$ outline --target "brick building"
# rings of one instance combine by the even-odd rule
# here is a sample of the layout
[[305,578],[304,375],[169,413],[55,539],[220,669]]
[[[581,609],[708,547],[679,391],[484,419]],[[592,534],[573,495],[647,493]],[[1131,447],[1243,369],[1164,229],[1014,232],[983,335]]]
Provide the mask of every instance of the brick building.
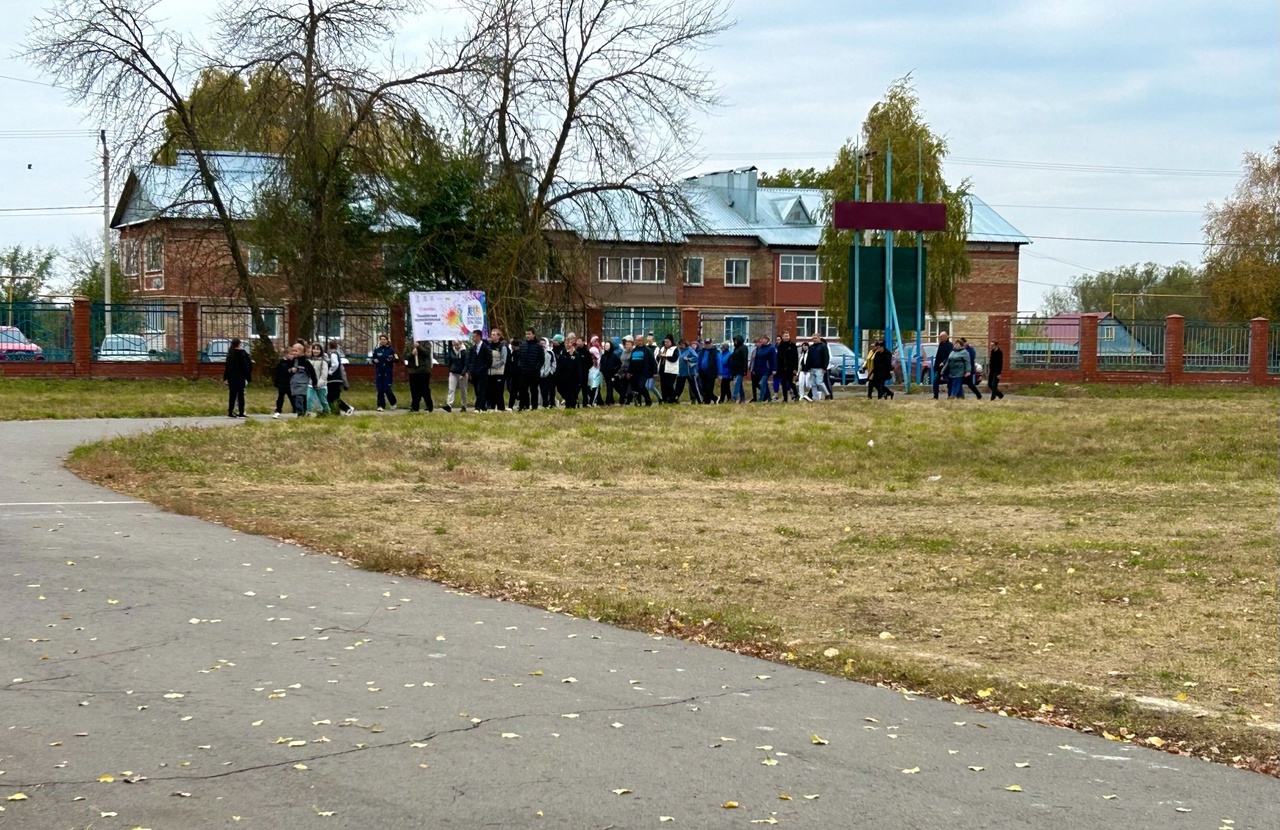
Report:
[[[583,322],[587,330],[613,336],[646,331],[695,333],[721,341],[739,333],[747,336],[788,330],[804,338],[816,331],[827,337],[836,337],[836,326],[822,314],[823,288],[821,269],[816,252],[824,223],[822,190],[759,187],[755,167],[696,176],[685,181],[686,194],[698,213],[695,223],[676,246],[655,243],[644,231],[596,232],[570,228],[580,253],[562,278],[573,281],[582,307],[562,319]],[[969,279],[958,287],[955,310],[928,320],[930,337],[943,329],[984,343],[990,314],[1016,314],[1020,247],[1031,241],[977,197],[970,197],[971,229],[968,246],[973,266]]]

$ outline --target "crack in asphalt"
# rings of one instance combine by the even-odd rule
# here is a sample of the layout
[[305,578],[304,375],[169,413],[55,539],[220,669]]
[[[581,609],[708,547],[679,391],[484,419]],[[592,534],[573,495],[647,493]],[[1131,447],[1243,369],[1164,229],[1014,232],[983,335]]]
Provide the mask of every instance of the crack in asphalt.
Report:
[[[353,747],[346,749],[306,756],[296,756],[289,759],[204,775],[147,776],[146,781],[162,782],[213,780],[303,763],[326,760],[361,753],[407,746],[416,743],[427,743],[436,739],[474,731],[485,725],[507,722],[521,719],[558,716],[562,712],[538,712],[488,718],[456,728],[432,732],[426,736],[379,744]],[[736,689],[708,695],[694,695],[675,700],[633,706],[584,709],[579,714],[597,714],[641,711],[690,704],[696,701],[714,700],[743,693],[767,692],[798,688],[805,684],[795,683],[768,687]],[[53,781],[17,783],[6,782],[0,783],[0,788],[23,789],[74,785],[78,786],[96,783],[97,779],[83,780]]]

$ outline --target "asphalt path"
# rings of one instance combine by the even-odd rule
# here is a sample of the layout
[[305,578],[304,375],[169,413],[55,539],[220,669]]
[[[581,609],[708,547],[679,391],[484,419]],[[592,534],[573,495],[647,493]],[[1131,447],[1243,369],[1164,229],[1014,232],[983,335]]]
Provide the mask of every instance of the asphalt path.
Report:
[[[105,436],[154,428],[160,421],[0,422],[0,828],[184,828],[591,828],[803,826],[829,828],[1274,828],[1280,825],[1280,787],[1273,778],[986,713],[510,603],[459,594],[431,583],[362,572],[328,556],[160,510],[77,479],[60,465],[70,448]],[[331,501],[300,496],[298,509],[322,514]],[[228,425],[223,419],[192,419],[189,424]]]

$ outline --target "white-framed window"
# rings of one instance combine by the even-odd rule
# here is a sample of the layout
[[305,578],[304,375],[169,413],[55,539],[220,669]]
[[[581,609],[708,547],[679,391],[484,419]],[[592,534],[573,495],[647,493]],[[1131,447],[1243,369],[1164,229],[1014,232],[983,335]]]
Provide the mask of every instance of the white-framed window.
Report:
[[345,333],[345,313],[341,310],[329,310],[315,312],[314,338],[316,341],[343,340]]
[[837,325],[828,317],[821,314],[819,310],[797,311],[796,318],[796,333],[797,339],[806,339],[812,337],[815,332],[822,338],[837,338],[839,334]]
[[964,320],[964,316],[954,316],[956,317],[936,318],[931,317],[927,319],[927,337],[932,340],[937,338],[940,333],[945,331],[952,337],[955,335],[957,322]]
[[164,276],[162,274],[149,274],[144,277],[142,287],[146,291],[163,291],[165,286]]
[[821,282],[820,264],[817,256],[808,254],[784,254],[779,256],[779,280],[785,282]]
[[145,243],[145,270],[147,274],[162,273],[164,269],[164,241],[162,236],[148,236]]
[[723,320],[724,330],[724,334],[723,341],[731,341],[735,335],[739,335],[743,337],[745,342],[748,338],[750,319],[747,315],[726,315]]
[[278,262],[274,259],[270,259],[265,256],[261,247],[249,245],[247,249],[247,266],[250,274],[257,275],[274,275],[278,273]]
[[1116,325],[1113,323],[1102,323],[1097,330],[1097,337],[1099,341],[1105,341],[1114,342],[1116,334]]
[[702,286],[704,283],[704,261],[702,257],[691,257],[684,260],[684,284],[690,286]]
[[544,266],[538,270],[537,281],[544,284],[556,281],[552,277],[548,266]]
[[636,257],[599,257],[598,278],[600,282],[641,283],[649,283],[658,284],[666,282],[666,260],[662,258]]
[[[273,308],[264,308],[261,309],[268,335],[271,339],[276,339],[280,337],[280,323],[283,317],[283,309]],[[250,312],[247,321],[247,332],[250,339],[257,338],[258,334],[254,326],[252,315]]]
[[139,264],[140,248],[137,240],[129,238],[120,240],[120,262],[122,273],[127,277],[136,277],[139,272]]
[[750,275],[750,259],[726,258],[725,263],[725,273],[724,282],[727,287],[749,287]]

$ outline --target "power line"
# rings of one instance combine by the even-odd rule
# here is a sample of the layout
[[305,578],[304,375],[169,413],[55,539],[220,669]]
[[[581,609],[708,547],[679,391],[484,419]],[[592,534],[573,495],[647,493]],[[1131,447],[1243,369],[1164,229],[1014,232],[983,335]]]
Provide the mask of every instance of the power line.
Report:
[[0,74],[0,79],[29,84],[61,89],[61,87],[55,84],[34,80]]
[[100,207],[96,205],[78,205],[76,206],[31,207],[0,208],[0,213],[19,213],[37,211],[63,211],[93,209]]
[[1074,206],[1048,205],[990,204],[990,207],[1021,209],[1031,209],[1085,211],[1128,212],[1174,214],[1202,214],[1204,210],[1140,208]]
[[[979,166],[1064,172],[1207,177],[1225,176],[1238,177],[1242,171],[1186,168],[1140,167],[1001,159],[994,159],[954,156],[943,157],[943,163],[953,163],[963,166]],[[835,153],[760,152],[756,153],[724,153],[708,154],[707,159],[747,160],[834,159]]]

